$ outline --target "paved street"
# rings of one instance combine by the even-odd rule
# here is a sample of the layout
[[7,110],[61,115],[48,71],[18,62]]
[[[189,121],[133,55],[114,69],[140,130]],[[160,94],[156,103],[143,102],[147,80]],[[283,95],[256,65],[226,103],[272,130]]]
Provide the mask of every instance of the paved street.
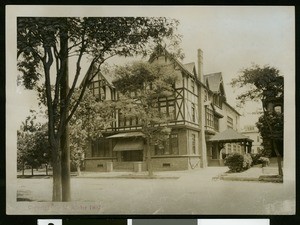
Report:
[[[293,184],[289,183],[270,183],[239,181],[226,181],[211,178],[227,170],[224,166],[219,168],[209,168],[192,171],[166,172],[157,173],[163,179],[136,179],[104,177],[100,178],[95,177],[83,178],[73,177],[71,181],[72,183],[72,202],[93,202],[97,203],[101,206],[97,212],[100,214],[293,214],[295,209],[295,193]],[[51,201],[52,179],[32,179],[18,179],[18,198],[23,200],[42,201]]]

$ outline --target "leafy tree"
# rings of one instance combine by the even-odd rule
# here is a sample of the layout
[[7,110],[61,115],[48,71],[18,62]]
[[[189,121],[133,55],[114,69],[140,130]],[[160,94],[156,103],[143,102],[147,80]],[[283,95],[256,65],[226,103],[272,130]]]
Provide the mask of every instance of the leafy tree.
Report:
[[169,66],[164,66],[154,63],[151,64],[146,62],[134,62],[125,66],[120,66],[116,68],[115,73],[116,78],[113,83],[118,91],[123,95],[120,100],[123,102],[127,102],[126,107],[121,109],[120,111],[125,118],[138,118],[146,145],[147,164],[148,168],[149,176],[153,176],[153,171],[151,161],[151,156],[150,145],[158,144],[167,139],[171,131],[167,124],[171,118],[167,115],[159,111],[158,102],[160,98],[171,96],[174,92],[174,87],[177,77]]
[[[245,91],[238,96],[236,100],[243,104],[247,101],[261,101],[263,110],[263,115],[259,119],[257,126],[263,139],[264,145],[266,147],[271,144],[273,150],[277,156],[278,168],[278,172],[281,177],[283,175],[281,162],[282,160],[282,155],[279,150],[282,149],[283,137],[283,108],[284,86],[284,78],[280,74],[279,70],[273,67],[267,66],[261,67],[257,65],[254,65],[250,68],[242,70],[241,74],[239,77],[232,80],[231,85],[235,87],[242,88],[247,87]],[[277,105],[280,110],[275,110]]]
[[[102,102],[96,99],[96,98],[90,90],[87,90],[84,95],[83,98],[70,122],[70,138],[71,158],[71,162],[76,168],[79,176],[81,173],[81,169],[82,163],[84,159],[85,153],[85,149],[87,149],[91,141],[96,139],[102,136],[102,131],[109,127],[114,120],[113,115],[114,110],[115,106],[112,102],[106,101]],[[74,96],[75,100],[81,92],[77,91]]]
[[[76,111],[83,97],[85,91],[89,83],[100,70],[101,65],[109,58],[116,55],[127,56],[132,56],[138,54],[147,54],[147,46],[152,44],[161,42],[165,39],[171,40],[171,44],[178,42],[180,37],[175,34],[178,21],[161,17],[99,17],[95,18],[89,17],[82,18],[38,17],[19,17],[17,21],[17,44],[18,68],[21,73],[19,76],[20,80],[26,88],[41,91],[41,82],[44,84],[48,119],[48,137],[52,155],[53,177],[53,201],[71,201],[70,189],[69,144],[68,140],[69,132],[68,124]],[[82,61],[87,58],[89,59],[88,70],[84,73],[86,76],[81,86],[81,91],[77,99],[72,106],[70,103],[79,79],[82,73]],[[73,79],[69,81],[69,65],[68,60],[71,56],[75,58],[75,74],[72,75]]]
[[37,168],[44,164],[48,165],[50,161],[50,157],[49,146],[47,138],[47,125],[35,122],[36,116],[34,113],[33,116],[28,116],[21,126],[20,130],[17,131],[17,162],[18,169],[22,169],[22,173],[24,176],[24,169],[25,165],[31,166],[32,170],[32,176],[33,174],[33,168]]
[[[265,115],[261,116],[256,124],[263,138],[263,142],[262,144],[264,148],[263,151],[264,155],[268,157],[276,156],[276,152],[272,151],[274,147],[273,146],[272,140],[274,140],[276,144],[277,149],[280,155],[283,156],[283,136],[284,126],[283,113],[276,112],[272,111],[266,111]],[[269,130],[269,126],[273,128],[272,134]]]

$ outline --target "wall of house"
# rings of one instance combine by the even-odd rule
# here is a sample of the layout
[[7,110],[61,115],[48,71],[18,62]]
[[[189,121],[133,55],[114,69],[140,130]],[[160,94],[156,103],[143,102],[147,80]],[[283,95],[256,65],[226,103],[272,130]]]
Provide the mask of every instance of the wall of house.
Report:
[[114,162],[117,160],[114,158],[105,158],[107,159],[94,157],[92,158],[86,158],[85,161],[85,170],[88,171],[102,172],[106,172],[108,169],[108,163]]
[[223,103],[222,108],[222,112],[224,117],[219,120],[220,133],[221,132],[227,129],[228,129],[228,117],[232,118],[233,123],[232,124],[233,127],[231,128],[239,132],[240,130],[240,115],[225,103]]

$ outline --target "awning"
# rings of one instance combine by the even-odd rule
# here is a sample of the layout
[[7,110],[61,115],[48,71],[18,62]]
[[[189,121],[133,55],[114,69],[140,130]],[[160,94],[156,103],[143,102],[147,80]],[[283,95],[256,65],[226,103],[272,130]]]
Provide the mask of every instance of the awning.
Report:
[[213,136],[212,138],[207,141],[212,142],[233,142],[244,141],[253,142],[253,140],[242,134],[241,134],[234,130],[230,128],[226,130]]
[[127,133],[121,133],[106,137],[107,138],[126,138],[135,137],[139,137],[144,136],[142,132],[129,132]]
[[130,151],[143,150],[143,140],[139,139],[119,139],[117,142],[117,143],[113,149],[113,151]]

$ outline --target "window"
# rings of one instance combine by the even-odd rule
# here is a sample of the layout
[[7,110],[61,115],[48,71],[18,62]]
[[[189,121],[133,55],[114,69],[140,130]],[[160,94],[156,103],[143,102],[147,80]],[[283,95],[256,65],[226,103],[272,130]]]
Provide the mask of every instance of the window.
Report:
[[208,93],[205,89],[204,94],[204,102],[208,101]]
[[232,144],[233,148],[233,152],[237,152],[237,145],[236,144]]
[[171,119],[175,119],[175,104],[174,100],[170,101],[167,101],[159,102],[159,111],[161,115],[161,116],[165,116],[170,118]]
[[196,135],[194,134],[192,134],[192,153],[195,154],[196,154]]
[[103,84],[102,82],[98,80],[99,81],[95,81],[91,83],[90,88],[91,89],[93,94],[96,98],[100,98],[101,100],[105,100],[106,98],[106,87],[105,85],[101,85]]
[[119,124],[119,127],[121,127],[125,126],[125,118],[122,113],[119,112],[119,122],[118,120]]
[[100,90],[100,96],[101,100],[105,100],[106,98],[106,87],[104,86],[102,86]]
[[191,90],[193,94],[195,91],[195,84],[194,80],[191,80]]
[[170,134],[169,138],[165,141],[162,143],[155,145],[155,155],[177,155],[179,154],[178,141],[178,134],[174,133],[172,134]]
[[91,89],[93,94],[96,98],[99,97],[100,92],[99,88],[100,82],[98,81],[94,81],[96,82],[92,82],[90,86]]
[[178,134],[171,134],[170,137],[170,148],[173,155],[177,155],[179,153],[178,144]]
[[175,102],[173,101],[169,101],[168,104],[168,115],[170,118],[171,119],[175,119],[176,115],[175,114]]
[[192,112],[192,121],[195,122],[195,105],[193,102],[191,107],[192,111],[191,114]]
[[214,128],[214,118],[213,111],[211,109],[207,108],[206,109],[206,126],[212,128]]
[[132,126],[136,126],[138,123],[137,117],[133,117],[132,119],[131,117],[131,124]]
[[109,140],[103,137],[102,137],[92,143],[92,156],[95,157],[109,157],[110,155],[110,149]]
[[214,129],[217,131],[219,131],[219,119],[216,117],[214,117]]
[[228,153],[232,153],[232,147],[230,143],[227,143],[227,147]]
[[229,128],[233,129],[233,119],[229,116],[227,116],[227,128]]
[[214,105],[215,105],[220,108],[222,108],[222,99],[220,95],[215,95],[217,94],[213,95],[213,101]]

